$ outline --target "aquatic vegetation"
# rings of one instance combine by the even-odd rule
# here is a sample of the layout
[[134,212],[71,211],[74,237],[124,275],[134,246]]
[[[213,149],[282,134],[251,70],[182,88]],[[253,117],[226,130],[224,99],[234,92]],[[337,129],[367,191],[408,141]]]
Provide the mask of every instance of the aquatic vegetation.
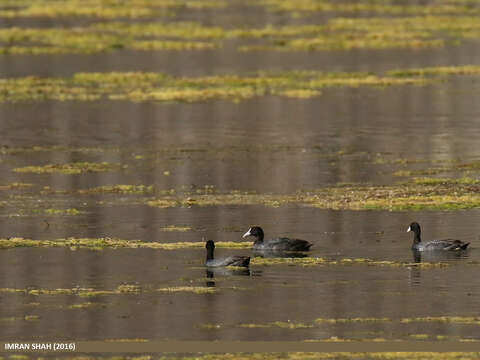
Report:
[[120,293],[139,293],[141,289],[138,285],[126,284],[122,284],[117,287],[117,291]]
[[49,215],[76,215],[80,214],[80,211],[77,209],[73,208],[70,208],[66,209],[44,209],[43,212],[44,214]]
[[5,155],[15,155],[29,153],[57,152],[85,153],[103,153],[109,151],[115,152],[119,152],[119,148],[112,148],[90,147],[73,147],[56,145],[52,146],[37,146],[25,147],[0,146],[0,154]]
[[161,288],[157,289],[157,291],[164,292],[192,292],[197,294],[201,294],[212,293],[216,292],[216,288],[214,287],[189,286],[179,286],[175,287],[169,287]]
[[[391,75],[382,76],[365,73],[328,73],[312,71],[259,72],[251,76],[228,75],[197,77],[175,77],[161,73],[126,72],[100,73],[78,73],[70,78],[49,78],[27,77],[0,79],[0,102],[65,100],[88,101],[102,99],[138,101],[166,101],[199,102],[215,100],[239,101],[267,95],[307,98],[320,95],[323,89],[335,87],[346,87],[353,88],[365,86],[372,87],[415,85],[422,85],[436,80],[435,76],[425,76],[415,70],[410,77],[395,71]],[[64,171],[78,171],[78,168],[87,167],[84,171],[95,171],[94,164],[84,163],[72,163],[64,169],[59,165],[50,165],[44,169],[28,168],[23,170],[43,172]],[[474,74],[473,70],[466,71],[464,66],[448,71],[448,75],[457,75]],[[474,168],[480,168],[477,163]],[[94,169],[87,169],[90,165]]]
[[414,4],[400,4],[388,1],[358,2],[340,2],[325,0],[261,0],[251,4],[257,4],[257,6],[263,6],[273,11],[289,12],[298,15],[304,15],[313,12],[317,12],[354,13],[363,13],[370,14],[374,13],[386,15],[413,15],[452,14],[459,15],[478,14],[480,11],[475,7],[471,7],[468,3],[458,4],[453,4],[446,1],[438,1],[434,3],[418,5]]
[[[99,204],[123,205],[128,204],[145,205],[161,208],[224,206],[262,206],[271,208],[304,206],[328,209],[409,211],[426,210],[454,210],[478,208],[480,204],[479,181],[472,177],[467,176],[455,178],[413,177],[409,181],[386,185],[344,184],[315,189],[303,190],[288,194],[257,193],[250,191],[221,191],[215,188],[186,188],[162,190],[143,185],[116,185],[78,190],[79,194],[131,194],[138,195],[125,202],[125,198],[108,197],[109,201],[101,200]],[[38,195],[34,194],[23,195],[15,194],[8,200],[1,202],[2,206],[15,206],[15,216],[29,214],[62,215],[78,215],[82,210],[75,208],[62,208],[63,204],[60,199],[54,199],[40,207],[37,203]],[[146,243],[116,239],[64,239],[62,245],[58,239],[57,244],[50,245],[46,242],[32,246],[60,246],[101,248],[106,247],[144,247],[170,249],[185,247],[195,247],[200,245],[181,243],[176,244]],[[192,231],[191,226],[166,224],[161,231]],[[68,195],[66,191],[54,191],[48,187],[40,191],[40,196],[55,194],[59,196]],[[477,163],[460,163],[451,168],[450,172],[465,171],[460,169],[474,167]],[[0,240],[0,246],[15,246],[16,241],[11,239],[8,244]],[[227,246],[236,246],[243,247],[242,243],[233,243]],[[25,240],[21,246],[27,246],[29,240]],[[154,197],[140,196],[155,193]],[[468,175],[476,170],[465,170]]]
[[[480,169],[480,161],[463,162],[459,160],[454,160],[450,161],[443,161],[444,165],[418,169],[402,169],[394,172],[392,175],[406,177],[422,175],[435,175],[447,173],[456,173],[454,174],[462,173],[471,174],[471,172],[478,172]],[[468,177],[448,178],[430,178],[423,177],[425,178],[412,179],[418,184],[423,184],[428,185],[428,183],[432,185],[441,183],[458,184],[477,184],[476,180]]]
[[330,37],[327,35],[310,38],[298,38],[290,40],[274,41],[270,44],[264,45],[244,45],[239,47],[239,51],[270,51],[274,50],[281,51],[316,51],[321,50],[325,51],[340,50],[367,49],[411,48],[433,48],[445,46],[445,40],[441,39],[398,39],[398,34],[390,34],[390,37],[373,34],[369,36],[362,36],[359,32],[355,35],[347,34],[338,35],[335,37]]
[[73,163],[61,164],[49,164],[42,166],[29,166],[17,168],[14,168],[13,171],[21,173],[34,173],[38,174],[51,173],[74,174],[78,174],[88,172],[94,172],[117,171],[126,167],[127,166],[116,163],[100,162],[102,163],[78,162]]
[[78,190],[78,193],[83,194],[97,194],[110,193],[131,194],[141,194],[150,193],[154,191],[153,185],[146,186],[148,185],[127,185],[119,184],[117,185],[108,185],[87,189],[82,189]]
[[207,324],[203,324],[199,325],[200,328],[205,329],[211,330],[214,329],[219,329],[223,326],[221,324],[217,324],[205,323]]
[[158,22],[138,23],[114,22],[96,23],[84,29],[87,31],[104,32],[108,33],[119,34],[123,37],[127,36],[135,38],[158,37],[173,38],[188,40],[197,39],[222,39],[227,36],[231,36],[230,32],[219,26],[205,26],[199,23],[193,22],[174,22],[162,23]]
[[365,258],[351,258],[329,259],[314,257],[292,258],[271,258],[255,257],[251,259],[250,265],[266,266],[273,265],[305,266],[321,266],[344,265],[358,265],[377,266],[400,267],[436,268],[448,266],[448,264],[439,262],[433,263],[426,262],[418,263],[412,263],[396,261],[382,261]]
[[28,321],[35,321],[40,319],[40,317],[36,315],[26,315],[23,317],[12,317],[0,318],[0,323],[6,321],[10,322],[11,321],[17,321],[21,320]]
[[480,180],[473,179],[468,177],[460,178],[433,178],[424,177],[420,178],[414,178],[413,181],[414,183],[424,185],[428,185],[451,184],[468,184],[472,185],[476,184],[480,184]]
[[440,76],[463,75],[480,75],[480,66],[474,65],[463,65],[465,66],[432,67],[412,69],[394,70],[389,71],[387,74],[391,76],[398,77],[431,77]]
[[254,323],[239,324],[238,327],[249,328],[269,328],[276,327],[290,329],[300,329],[313,328],[313,325],[309,324],[292,322],[290,321],[275,321],[275,322],[264,324],[252,324]]
[[33,186],[33,184],[16,182],[6,185],[0,185],[0,191],[4,190],[8,190],[23,189],[29,188]]
[[[368,49],[407,48],[434,48],[457,44],[465,38],[478,38],[480,31],[480,19],[476,16],[440,16],[431,12],[425,13],[420,11],[406,15],[416,15],[405,17],[355,17],[349,18],[337,17],[329,20],[322,26],[297,25],[277,28],[269,27],[236,32],[245,37],[271,38],[268,42],[242,45],[239,49],[244,51],[259,50],[304,51],[321,50],[325,51],[334,50]],[[302,8],[296,3],[294,4],[296,11]],[[409,5],[402,5],[401,9],[406,9]],[[433,9],[428,6],[422,6],[423,9]],[[332,6],[338,5],[343,6],[352,4],[336,4]],[[315,5],[322,4],[316,0]],[[437,3],[434,9],[439,9]]]
[[96,303],[88,302],[83,302],[85,303],[73,304],[68,306],[68,309],[85,309],[97,306],[100,304]]
[[4,1],[0,1],[0,17],[10,18],[27,17],[42,17],[55,18],[68,16],[112,19],[117,18],[128,18],[132,19],[143,18],[152,18],[160,16],[167,16],[177,9],[187,8],[192,9],[221,8],[225,7],[227,3],[223,0],[171,0],[149,1],[140,1],[132,0],[122,1],[116,0],[99,2],[94,0],[67,0],[60,2],[52,2],[48,0],[44,0],[26,1],[22,0],[16,1]]
[[[0,239],[0,249],[5,249],[19,247],[66,247],[74,249],[79,248],[99,249],[110,248],[145,248],[165,250],[173,250],[187,248],[204,248],[205,244],[203,241],[195,242],[162,243],[158,242],[144,242],[137,240],[129,240],[110,238],[73,238],[50,240],[35,240],[20,238],[11,238],[7,239]],[[253,242],[220,242],[215,243],[216,247],[221,248],[250,248]]]
[[160,231],[173,232],[177,231],[180,232],[185,232],[190,231],[193,229],[189,226],[180,226],[172,225],[168,225],[159,229]]
[[132,43],[130,47],[135,50],[151,51],[162,50],[175,50],[179,51],[186,50],[198,50],[213,49],[219,46],[218,44],[213,42],[199,41],[190,41],[168,40],[145,40],[141,41],[136,41]]
[[291,98],[309,98],[321,95],[321,92],[317,90],[303,89],[297,89],[295,90],[287,90],[279,92],[276,94],[283,96]]
[[199,102],[215,100],[239,101],[270,94],[280,96],[308,97],[320,95],[320,90],[333,87],[356,87],[363,86],[378,87],[408,85],[422,85],[431,80],[421,77],[385,77],[364,73],[329,73],[310,71],[266,72],[261,71],[251,76],[228,75],[197,77],[175,77],[161,73],[126,72],[100,73],[78,73],[70,78],[50,78],[24,77],[0,79],[0,102],[35,101],[55,100],[60,101],[72,100],[81,101],[89,101],[101,99],[139,101],[166,101]]
[[430,336],[427,334],[411,334],[410,337],[415,339],[418,340],[425,340],[429,338]]
[[75,288],[61,288],[53,289],[31,288],[22,289],[8,288],[0,288],[0,293],[16,293],[20,294],[36,296],[47,295],[69,295],[83,297],[93,297],[107,295],[134,294],[138,294],[140,291],[140,287],[133,285],[119,285],[116,289],[110,290],[102,290],[90,288],[83,288],[79,287]]
[[450,323],[461,324],[480,325],[480,317],[475,317],[469,316],[471,317],[453,316],[439,316],[437,317],[425,317],[409,318],[405,318],[401,319],[401,323],[424,322],[437,322]]
[[355,318],[319,318],[315,319],[315,323],[321,324],[325,323],[327,324],[348,323],[361,323],[380,322],[391,322],[392,320],[388,318],[376,318],[372,317],[364,318],[360,318]]
[[358,184],[342,185],[307,191],[300,191],[294,194],[260,194],[234,191],[225,193],[215,192],[211,194],[201,195],[186,192],[182,194],[168,194],[146,202],[148,206],[161,207],[223,206],[230,205],[242,206],[249,205],[260,205],[268,207],[293,206],[309,206],[328,209],[371,210],[389,210],[394,211],[417,210],[453,210],[475,208],[480,207],[480,195],[477,188],[477,182],[468,178],[462,178],[455,180],[430,180],[424,179],[414,179],[410,182],[396,184],[388,186],[379,186]]

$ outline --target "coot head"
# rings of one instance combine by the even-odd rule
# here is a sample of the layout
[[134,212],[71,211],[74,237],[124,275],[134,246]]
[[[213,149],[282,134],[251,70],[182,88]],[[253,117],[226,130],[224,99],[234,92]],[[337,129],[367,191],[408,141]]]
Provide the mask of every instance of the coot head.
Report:
[[205,247],[207,248],[205,249],[213,249],[215,248],[214,241],[212,240],[208,240],[206,243]]
[[242,237],[243,238],[250,236],[252,236],[258,238],[259,240],[263,240],[264,236],[263,229],[257,226],[253,226],[255,227],[251,227]]
[[412,222],[407,230],[407,232],[413,232],[417,235],[420,235],[421,231],[420,226],[417,222]]

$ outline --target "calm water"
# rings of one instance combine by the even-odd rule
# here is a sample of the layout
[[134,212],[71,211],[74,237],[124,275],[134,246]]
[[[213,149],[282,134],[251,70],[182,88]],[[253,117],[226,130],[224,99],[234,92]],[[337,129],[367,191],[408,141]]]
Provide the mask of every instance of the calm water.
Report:
[[[66,237],[113,237],[165,242],[200,241],[205,237],[220,241],[239,241],[250,225],[261,224],[268,236],[283,235],[299,237],[315,243],[311,256],[333,259],[358,258],[412,262],[411,235],[405,232],[411,220],[421,222],[425,239],[453,237],[472,242],[471,250],[459,257],[421,259],[448,262],[448,267],[428,268],[351,265],[338,265],[307,267],[282,265],[252,266],[247,274],[217,271],[208,275],[203,265],[205,249],[191,250],[111,249],[103,251],[23,248],[0,251],[0,288],[36,289],[85,288],[112,290],[123,284],[139,285],[142,293],[105,295],[89,298],[67,295],[29,295],[0,292],[1,339],[61,339],[92,340],[132,338],[194,340],[303,340],[335,337],[353,339],[415,339],[411,335],[427,334],[431,340],[438,336],[479,339],[478,324],[450,324],[439,322],[401,322],[404,318],[450,316],[477,316],[480,309],[480,279],[475,276],[480,260],[480,211],[439,212],[335,211],[298,207],[268,208],[253,206],[236,206],[159,209],[140,204],[136,195],[79,195],[72,192],[101,185],[132,184],[154,185],[158,190],[211,185],[221,191],[239,190],[263,193],[291,193],[345,182],[387,184],[401,180],[392,176],[393,166],[374,159],[474,160],[479,158],[480,81],[470,78],[463,78],[424,87],[333,89],[316,98],[306,100],[266,97],[237,103],[219,101],[197,104],[173,104],[113,102],[49,102],[18,104],[0,104],[0,143],[3,147],[64,146],[66,150],[7,153],[0,156],[1,185],[19,182],[34,184],[24,191],[0,191],[0,237],[51,239]],[[159,71],[188,76],[235,73],[244,74],[267,69],[308,69],[330,71],[371,71],[376,73],[397,68],[471,64],[480,56],[478,44],[466,43],[461,46],[435,50],[401,50],[294,53],[238,53],[231,47],[205,52],[168,52],[138,53],[127,51],[104,55],[16,56],[0,57],[0,76],[9,77],[32,75],[64,76],[83,71]],[[76,175],[44,175],[13,173],[15,167],[77,161],[110,162],[129,165],[122,171]],[[291,20],[279,13],[266,22],[260,10],[246,16],[225,13],[218,24],[241,24],[246,17],[252,22],[282,24]],[[177,286],[214,286],[218,291],[209,294],[159,292],[154,289]],[[28,209],[55,208],[78,208],[82,213],[75,216],[52,216],[33,214]],[[315,323],[316,319],[386,318],[390,321]],[[289,329],[276,326],[247,328],[241,324],[264,325],[279,321],[312,327]],[[188,225],[192,232],[167,232],[158,230],[167,225]],[[64,195],[40,194],[44,186],[68,192]],[[217,254],[250,254],[249,250],[217,249]],[[100,151],[76,152],[72,148],[96,148]],[[69,306],[87,302],[94,305],[78,309]],[[23,320],[28,314],[39,318]]]

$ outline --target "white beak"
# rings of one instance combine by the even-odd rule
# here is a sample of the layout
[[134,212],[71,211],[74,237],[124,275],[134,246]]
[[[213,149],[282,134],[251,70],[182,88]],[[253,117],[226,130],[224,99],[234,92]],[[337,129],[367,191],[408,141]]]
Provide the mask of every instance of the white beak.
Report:
[[408,232],[412,231],[410,225],[409,228],[407,229],[407,233]]
[[243,238],[247,237],[251,235],[250,230],[251,232],[251,228],[241,237]]

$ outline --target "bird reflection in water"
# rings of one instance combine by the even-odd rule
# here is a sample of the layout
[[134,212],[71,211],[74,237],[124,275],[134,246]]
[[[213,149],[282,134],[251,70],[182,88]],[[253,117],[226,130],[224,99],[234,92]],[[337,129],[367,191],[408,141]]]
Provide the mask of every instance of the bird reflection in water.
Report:
[[452,261],[456,261],[469,258],[469,251],[446,251],[426,252],[422,252],[412,249],[413,260],[415,263],[428,262],[439,262]]
[[216,286],[214,278],[221,276],[249,276],[251,275],[256,276],[260,276],[262,273],[257,271],[253,273],[247,268],[230,269],[223,267],[221,268],[206,268],[206,275],[207,279],[206,284],[207,287],[214,287]]
[[[413,263],[441,263],[458,261],[462,261],[469,258],[469,251],[439,251],[423,252],[413,249],[412,248]],[[415,266],[411,266],[409,269],[409,281],[410,285],[421,285],[421,278],[422,268]]]
[[301,258],[308,257],[308,253],[295,251],[270,250],[254,250],[253,253],[254,257],[273,258]]

